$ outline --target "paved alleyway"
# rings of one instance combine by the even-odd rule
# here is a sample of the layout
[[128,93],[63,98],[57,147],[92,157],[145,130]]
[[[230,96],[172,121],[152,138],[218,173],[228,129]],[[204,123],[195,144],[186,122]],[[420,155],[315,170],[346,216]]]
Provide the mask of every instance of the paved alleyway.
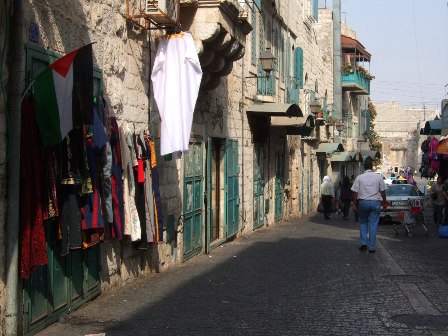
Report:
[[37,335],[81,335],[103,333],[107,336],[140,335],[379,335],[448,335],[448,240],[439,239],[433,231],[428,239],[419,229],[410,239],[401,232],[396,237],[391,226],[380,226],[379,244],[376,255],[358,252],[358,233],[356,223],[343,221],[335,215],[330,222],[319,216],[293,221],[258,231],[248,237],[236,240],[216,249],[209,255],[199,256],[176,268],[135,282],[117,293],[98,298]]

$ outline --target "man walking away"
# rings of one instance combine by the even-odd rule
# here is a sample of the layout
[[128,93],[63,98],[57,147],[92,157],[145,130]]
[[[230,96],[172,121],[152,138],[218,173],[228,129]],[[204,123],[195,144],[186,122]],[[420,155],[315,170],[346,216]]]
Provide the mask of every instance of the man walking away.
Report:
[[325,176],[323,179],[323,182],[321,186],[321,198],[323,209],[325,219],[330,219],[330,216],[332,204],[334,202],[334,198],[335,194],[334,187],[329,176]]
[[444,186],[442,177],[439,176],[435,185],[430,190],[433,209],[433,220],[435,225],[442,226],[444,223],[444,217],[443,219],[444,213],[445,202],[444,191]]
[[385,184],[380,175],[373,172],[373,161],[369,156],[364,163],[365,172],[357,177],[352,187],[353,195],[353,211],[359,211],[360,243],[359,251],[365,251],[368,249],[370,253],[375,253],[376,245],[376,237],[381,208],[381,199],[384,210],[387,206],[385,188]]

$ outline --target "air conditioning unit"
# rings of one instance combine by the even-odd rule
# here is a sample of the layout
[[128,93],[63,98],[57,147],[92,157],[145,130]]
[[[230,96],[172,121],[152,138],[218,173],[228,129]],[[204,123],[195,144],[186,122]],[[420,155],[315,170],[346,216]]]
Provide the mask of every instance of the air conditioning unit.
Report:
[[145,13],[153,20],[157,23],[163,24],[168,23],[177,23],[179,19],[180,5],[180,0],[146,0]]

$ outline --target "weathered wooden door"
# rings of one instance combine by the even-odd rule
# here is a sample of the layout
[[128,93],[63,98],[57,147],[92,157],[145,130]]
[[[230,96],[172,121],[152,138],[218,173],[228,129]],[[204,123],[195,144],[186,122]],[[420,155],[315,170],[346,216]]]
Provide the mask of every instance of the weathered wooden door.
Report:
[[284,153],[281,151],[276,151],[275,156],[275,212],[274,217],[276,221],[282,220],[283,214],[284,190]]
[[183,194],[183,217],[184,221],[183,246],[184,261],[188,259],[202,250],[203,205],[203,156],[202,139],[197,137],[190,143],[188,153],[184,153],[184,171]]
[[[23,294],[23,329],[25,334],[37,331],[56,321],[61,315],[80,306],[100,293],[100,246],[97,245],[88,249],[72,250],[65,256],[61,256],[61,242],[57,237],[57,223],[49,220],[46,224],[46,233],[48,260],[48,265],[41,266],[32,271],[30,279],[24,281]],[[26,51],[27,55],[26,72],[29,76],[30,82],[57,57],[36,46],[27,46]],[[95,95],[101,90],[101,71],[94,69],[94,81]]]
[[239,175],[238,152],[238,140],[226,139],[225,152],[225,165],[226,177],[225,179],[226,183],[225,187],[226,195],[226,221],[225,219],[226,227],[226,238],[233,236],[237,233],[239,226]]
[[255,144],[254,149],[254,157],[253,164],[254,170],[253,175],[254,173],[253,200],[253,213],[254,221],[253,228],[255,229],[260,227],[264,225],[264,189],[265,185],[264,178],[264,148],[262,144]]

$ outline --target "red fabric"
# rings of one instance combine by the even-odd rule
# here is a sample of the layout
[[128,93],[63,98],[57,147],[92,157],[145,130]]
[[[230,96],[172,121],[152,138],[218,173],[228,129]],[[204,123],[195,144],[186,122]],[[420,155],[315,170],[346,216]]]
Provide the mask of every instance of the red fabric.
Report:
[[145,175],[143,161],[142,159],[138,159],[138,169],[137,167],[138,180],[136,180],[140,183],[144,183],[145,181]]
[[23,100],[22,111],[21,146],[20,153],[21,157],[20,161],[20,226],[21,230],[20,243],[20,273],[21,277],[26,279],[30,277],[31,272],[36,266],[48,264],[44,224],[44,214],[42,201],[43,197],[43,189],[41,183],[43,182],[42,155],[42,146],[35,117],[34,103],[32,99],[28,97]]

